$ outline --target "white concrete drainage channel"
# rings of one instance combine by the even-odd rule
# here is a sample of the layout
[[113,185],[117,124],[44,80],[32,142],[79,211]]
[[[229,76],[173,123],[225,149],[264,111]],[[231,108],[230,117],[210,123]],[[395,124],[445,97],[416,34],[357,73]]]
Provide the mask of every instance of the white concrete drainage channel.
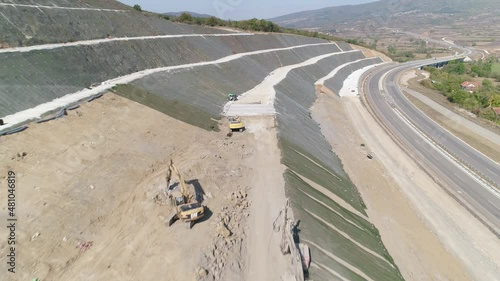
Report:
[[271,115],[275,115],[276,113],[274,106],[274,102],[276,93],[274,87],[287,77],[288,74],[291,70],[302,67],[315,64],[321,60],[332,56],[354,52],[360,52],[357,50],[351,50],[353,51],[338,52],[321,55],[307,60],[301,63],[278,68],[272,72],[264,80],[264,81],[252,89],[242,94],[239,100],[234,102],[228,102],[224,108],[223,115],[228,116],[248,116]]

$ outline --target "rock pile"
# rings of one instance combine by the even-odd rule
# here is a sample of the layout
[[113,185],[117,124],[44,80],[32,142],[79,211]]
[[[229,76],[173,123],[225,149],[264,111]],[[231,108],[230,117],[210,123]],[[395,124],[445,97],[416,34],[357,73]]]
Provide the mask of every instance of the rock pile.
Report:
[[220,280],[224,276],[239,276],[243,266],[241,257],[244,256],[245,247],[243,242],[246,234],[245,223],[249,215],[248,207],[250,206],[247,196],[247,188],[243,188],[233,192],[225,198],[224,203],[217,215],[212,224],[214,230],[213,234],[214,240],[213,244],[208,248],[200,267],[201,269],[196,272],[196,280]]

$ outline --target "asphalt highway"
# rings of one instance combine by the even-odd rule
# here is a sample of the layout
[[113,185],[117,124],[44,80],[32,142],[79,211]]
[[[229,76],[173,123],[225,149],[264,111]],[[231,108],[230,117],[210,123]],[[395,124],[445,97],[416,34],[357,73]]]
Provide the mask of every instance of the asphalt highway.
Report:
[[500,165],[462,141],[432,120],[412,104],[403,94],[398,84],[398,77],[408,69],[434,63],[455,57],[436,60],[426,60],[395,65],[387,65],[379,67],[367,77],[364,89],[367,101],[377,118],[396,139],[431,173],[440,184],[446,186],[465,206],[493,231],[499,236],[500,232],[500,184]]

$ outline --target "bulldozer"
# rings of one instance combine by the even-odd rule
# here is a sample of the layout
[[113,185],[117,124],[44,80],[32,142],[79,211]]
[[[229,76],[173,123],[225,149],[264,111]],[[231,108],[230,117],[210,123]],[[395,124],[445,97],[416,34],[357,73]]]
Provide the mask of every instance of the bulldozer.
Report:
[[[174,164],[172,159],[170,162],[166,175],[167,193],[173,208],[172,214],[168,218],[168,226],[171,226],[175,221],[180,220],[186,224],[187,228],[191,229],[197,221],[204,216],[205,207],[198,202],[190,192],[181,174]],[[179,183],[177,187],[171,190],[170,187],[170,183],[172,179],[172,174],[175,174]]]

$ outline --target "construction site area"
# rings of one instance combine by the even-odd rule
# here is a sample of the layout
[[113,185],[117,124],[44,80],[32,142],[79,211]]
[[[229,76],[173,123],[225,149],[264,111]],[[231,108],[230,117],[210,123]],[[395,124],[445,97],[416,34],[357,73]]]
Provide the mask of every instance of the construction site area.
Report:
[[[0,31],[8,33],[0,47],[0,186],[8,186],[11,172],[15,172],[16,261],[14,274],[5,274],[7,280],[282,280],[474,280],[453,250],[448,247],[424,217],[431,212],[430,206],[416,207],[411,187],[417,185],[429,186],[428,200],[450,208],[460,208],[458,203],[440,196],[444,193],[414,162],[392,141],[366,109],[357,83],[371,68],[391,61],[381,53],[345,43],[286,34],[251,33],[174,23],[112,1],[81,0],[76,5],[64,0],[40,1],[36,4],[0,3]],[[0,231],[0,252],[9,251],[7,229]],[[1,203],[0,221],[9,221],[8,205]],[[8,272],[10,258],[2,254],[0,270]],[[51,17],[74,18],[74,23],[44,20]],[[6,187],[0,190],[0,203],[9,201]],[[478,234],[477,238],[486,241],[492,237]],[[397,159],[390,163],[381,158]]]

